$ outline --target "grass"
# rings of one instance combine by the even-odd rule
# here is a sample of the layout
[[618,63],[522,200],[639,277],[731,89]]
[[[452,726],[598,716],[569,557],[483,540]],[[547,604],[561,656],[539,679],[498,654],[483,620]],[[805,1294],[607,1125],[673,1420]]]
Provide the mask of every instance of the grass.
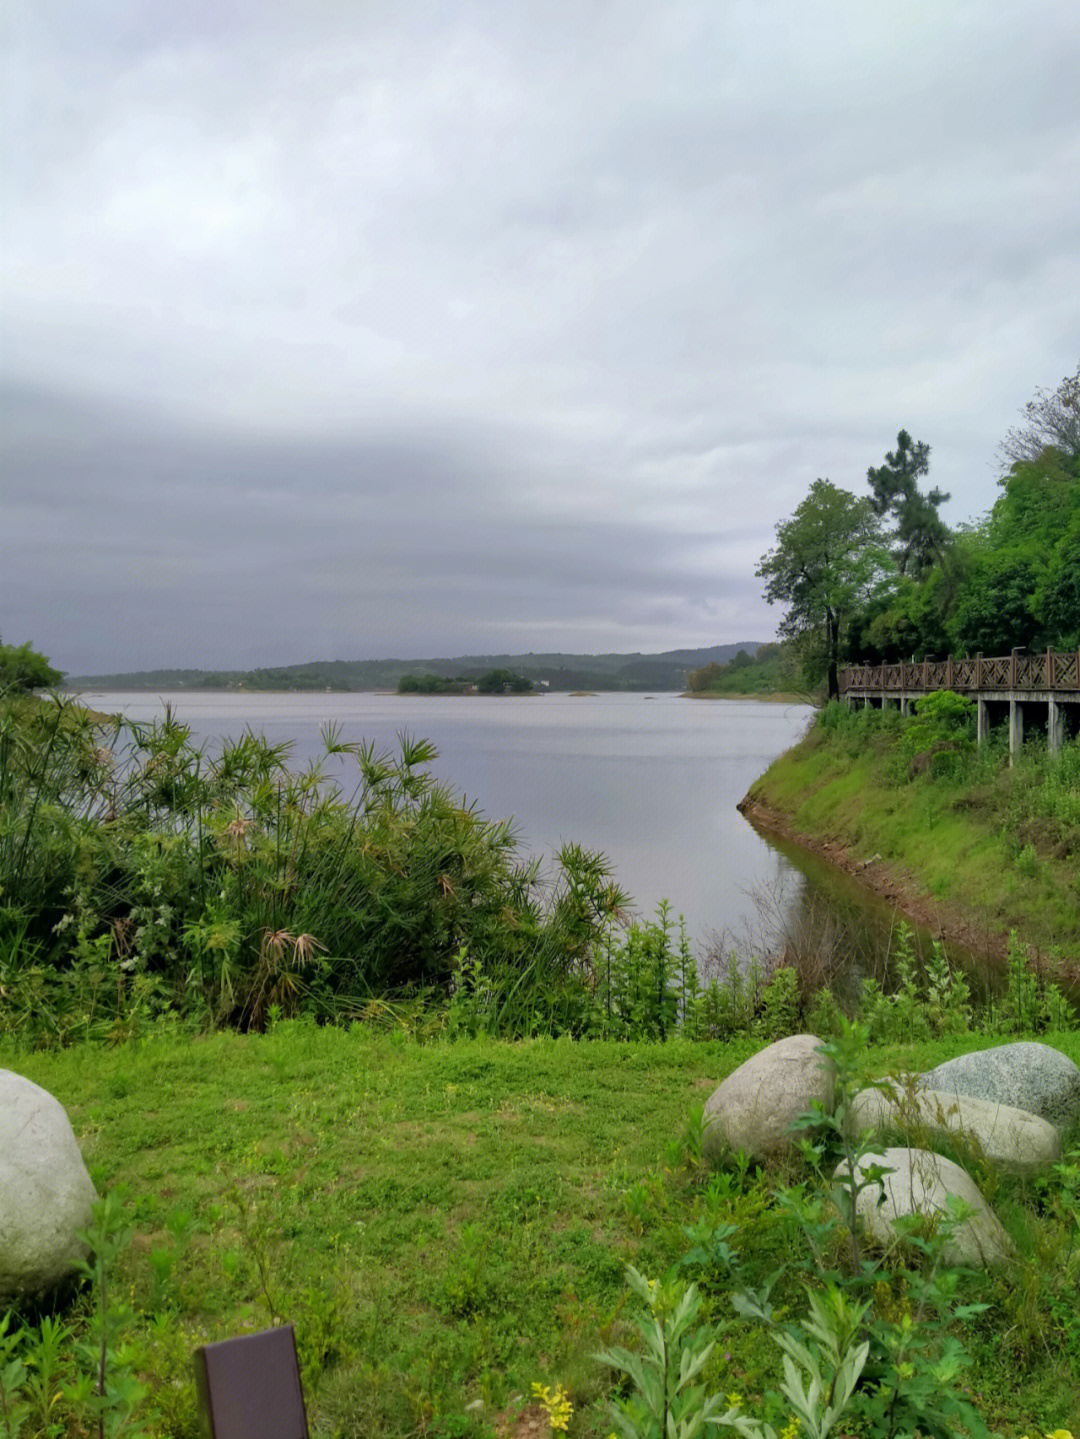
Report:
[[1080,848],[1080,746],[1073,744],[1056,764],[1035,744],[1011,768],[999,743],[981,753],[961,752],[953,775],[898,774],[897,753],[904,731],[898,716],[870,711],[833,731],[817,725],[802,742],[775,761],[752,789],[752,796],[783,812],[801,834],[840,840],[859,856],[877,854],[905,875],[917,891],[963,906],[967,918],[1002,936],[1017,928],[1025,941],[1046,954],[1056,949],[1075,958],[1080,942],[1080,890],[1077,877]]
[[[602,1344],[626,1340],[624,1267],[661,1275],[690,1248],[682,1226],[713,1212],[739,1226],[739,1246],[751,1271],[764,1275],[796,1242],[791,1217],[775,1202],[782,1184],[800,1182],[800,1169],[759,1174],[743,1165],[712,1177],[694,1164],[692,1111],[761,1041],[638,1043],[462,1040],[420,1046],[401,1030],[337,1029],[295,1020],[262,1035],[168,1033],[113,1049],[90,1045],[46,1053],[0,1048],[0,1062],[45,1086],[66,1105],[99,1190],[123,1191],[136,1236],[121,1261],[120,1289],[135,1310],[127,1341],[135,1366],[152,1386],[146,1432],[186,1439],[196,1433],[189,1356],[195,1345],[284,1317],[295,1321],[316,1435],[489,1435],[529,1405],[532,1382],[566,1387],[576,1408],[571,1435],[607,1435],[600,1401],[610,1380],[591,1357]],[[992,1326],[972,1335],[985,1411],[1008,1434],[1080,1411],[1080,1387],[1060,1346],[1031,1321],[1030,1353],[1013,1342],[1003,1365]],[[715,1282],[709,1312],[723,1333],[711,1378],[750,1395],[776,1380],[776,1360],[757,1332],[734,1318],[722,1280]],[[994,1040],[968,1037],[878,1048],[866,1056],[867,1074],[922,1068]],[[1080,1062],[1080,1033],[1050,1035],[1049,1041]],[[1016,1224],[1038,1225],[1021,1203]]]

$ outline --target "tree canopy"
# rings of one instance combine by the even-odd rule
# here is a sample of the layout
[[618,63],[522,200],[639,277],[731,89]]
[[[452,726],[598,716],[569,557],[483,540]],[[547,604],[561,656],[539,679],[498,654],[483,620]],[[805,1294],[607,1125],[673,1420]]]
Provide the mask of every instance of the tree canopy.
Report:
[[949,531],[939,514],[939,507],[951,497],[936,487],[925,494],[918,489],[918,479],[928,473],[930,448],[925,442],[914,442],[906,429],[898,433],[896,451],[886,453],[885,464],[867,469],[867,477],[872,493],[871,503],[877,515],[884,518],[891,515],[896,524],[894,557],[900,574],[923,575],[943,553],[949,538]]
[[829,697],[838,697],[838,669],[842,642],[852,618],[866,602],[869,592],[889,561],[882,545],[881,522],[871,501],[854,495],[819,477],[791,518],[776,525],[776,544],[762,559],[756,574],[766,580],[764,594],[769,604],[780,603],[788,608],[779,628],[781,635],[799,642],[808,673],[827,676]]
[[533,689],[532,681],[526,677],[504,668],[496,668],[488,671],[481,676],[477,684],[478,693],[483,694],[528,693]]
[[63,672],[52,667],[47,657],[37,652],[28,642],[18,646],[11,646],[0,643],[0,693],[27,692],[40,688],[48,688],[58,685],[63,678]]
[[832,696],[839,661],[890,661],[928,655],[1004,654],[1011,650],[1080,647],[1080,368],[1053,391],[1039,390],[1023,412],[1025,424],[1012,430],[1000,449],[1011,462],[999,481],[1000,492],[985,518],[951,532],[937,511],[949,496],[937,488],[922,493],[918,482],[928,473],[930,448],[902,429],[883,464],[867,469],[869,496],[863,501],[819,478],[789,520],[777,525],[777,542],[758,567],[767,601],[788,606],[779,633],[799,642],[808,681],[827,673]]

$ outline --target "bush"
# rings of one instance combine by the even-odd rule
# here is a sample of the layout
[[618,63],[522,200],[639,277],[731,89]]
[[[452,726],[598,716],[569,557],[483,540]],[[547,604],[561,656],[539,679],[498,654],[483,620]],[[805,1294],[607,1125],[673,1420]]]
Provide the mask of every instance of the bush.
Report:
[[537,865],[520,860],[512,827],[467,808],[428,772],[435,748],[403,735],[397,756],[327,735],[327,754],[352,756],[359,772],[356,790],[348,799],[319,764],[295,773],[287,765],[289,749],[247,733],[213,758],[193,747],[189,730],[170,713],[158,724],[100,727],[78,705],[23,703],[0,709],[0,966],[11,986],[8,1026],[42,1026],[57,1039],[88,1023],[105,1033],[115,1021],[172,1010],[207,1022],[262,1027],[270,1011],[348,1017],[375,994],[429,987],[448,994],[462,949],[488,973],[528,979],[533,991],[578,981],[629,903],[603,856],[564,845],[552,884],[540,884]]

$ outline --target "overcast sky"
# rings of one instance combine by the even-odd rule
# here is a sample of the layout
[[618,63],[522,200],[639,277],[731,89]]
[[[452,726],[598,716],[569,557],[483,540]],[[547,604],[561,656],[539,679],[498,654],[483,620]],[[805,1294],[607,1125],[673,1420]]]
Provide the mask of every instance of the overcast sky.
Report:
[[772,636],[780,616],[761,602],[755,563],[817,475],[859,491],[903,426],[931,446],[931,481],[952,492],[951,522],[982,514],[995,497],[995,448],[1037,386],[1054,387],[1080,358],[1080,13],[1075,1],[786,4],[716,0],[474,0],[184,0],[16,0],[5,8],[0,630],[6,643],[29,639],[68,672],[549,649],[650,651]]

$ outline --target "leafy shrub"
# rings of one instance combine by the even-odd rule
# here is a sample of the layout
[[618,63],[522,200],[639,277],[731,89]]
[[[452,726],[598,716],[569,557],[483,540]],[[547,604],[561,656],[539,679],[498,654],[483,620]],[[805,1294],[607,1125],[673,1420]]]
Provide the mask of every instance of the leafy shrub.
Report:
[[213,758],[193,745],[189,730],[169,712],[156,725],[102,726],[74,703],[0,705],[0,965],[11,984],[13,1021],[56,1041],[121,1018],[126,1024],[138,1004],[147,1018],[172,1010],[210,1022],[261,1028],[269,1010],[350,1016],[374,994],[426,986],[448,994],[462,947],[486,973],[530,977],[534,994],[551,984],[578,985],[628,904],[604,857],[569,844],[559,852],[554,881],[542,886],[536,864],[520,860],[512,827],[467,808],[427,771],[436,751],[428,742],[402,736],[396,756],[326,734],[327,755],[354,759],[359,782],[348,798],[320,763],[296,773],[287,766],[289,748],[246,733]]
[[972,700],[948,690],[940,690],[919,698],[917,712],[901,724],[893,752],[892,776],[895,781],[902,782],[920,773],[929,773],[934,779],[954,774],[958,764],[957,757],[974,744],[974,724],[975,706]]

